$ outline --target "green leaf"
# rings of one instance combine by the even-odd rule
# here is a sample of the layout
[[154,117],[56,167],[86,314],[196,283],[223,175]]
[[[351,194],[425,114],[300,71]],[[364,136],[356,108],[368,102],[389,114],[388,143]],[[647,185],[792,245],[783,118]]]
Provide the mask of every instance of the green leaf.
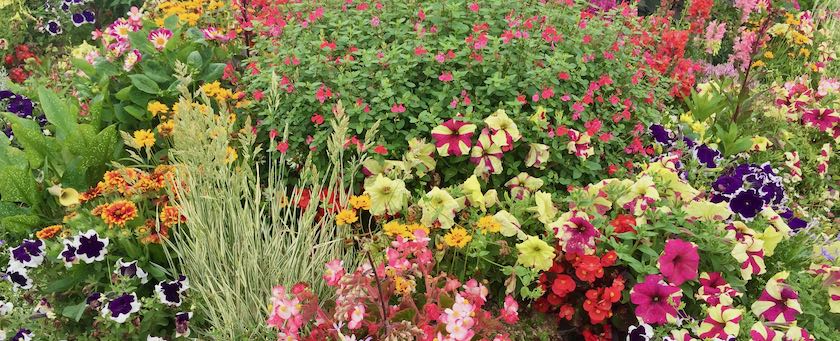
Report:
[[115,125],[109,126],[97,133],[93,127],[86,124],[81,124],[75,133],[68,138],[68,142],[66,146],[69,151],[80,159],[79,168],[86,169],[105,165],[111,160],[118,143],[118,139]]
[[5,117],[11,123],[13,132],[17,141],[23,149],[31,168],[39,168],[46,157],[54,155],[56,145],[53,138],[49,138],[43,135],[38,123],[32,120],[23,119],[10,114]]
[[188,56],[187,60],[187,64],[195,68],[199,68],[201,67],[203,63],[203,59],[201,55],[198,51],[192,51]]
[[164,20],[164,27],[169,30],[172,31],[176,30],[179,19],[177,15],[171,15]]
[[150,78],[144,74],[132,74],[134,75],[129,75],[132,85],[139,90],[151,94],[158,94],[160,91],[158,84]]
[[395,313],[391,319],[391,320],[395,322],[406,321],[412,321],[416,314],[416,311],[415,311],[411,309],[405,309]]
[[62,311],[62,316],[70,318],[77,322],[80,320],[87,307],[87,303],[84,301],[76,305],[66,306]]
[[71,58],[71,64],[76,68],[84,72],[88,77],[93,78],[96,74],[96,69],[90,64],[86,61],[81,59],[73,58]]
[[138,119],[138,120],[145,121],[146,117],[146,110],[143,109],[135,105],[129,105],[124,107],[124,110],[130,114],[132,116]]
[[71,288],[82,280],[87,272],[81,271],[73,271],[69,276],[67,275],[59,279],[48,284],[47,285],[44,290],[49,293],[54,293],[63,292]]
[[220,78],[223,72],[225,65],[224,63],[211,63],[205,68],[203,73],[199,77],[198,79],[205,82],[211,82]]
[[56,127],[56,136],[61,139],[75,129],[78,111],[75,107],[69,105],[55,93],[42,87],[38,87],[38,93],[40,104],[48,121]]
[[115,93],[114,96],[117,99],[121,101],[127,101],[130,99],[130,95],[131,91],[134,87],[130,85],[126,87]]
[[28,169],[22,169],[11,166],[0,167],[0,200],[7,202],[20,202],[28,204],[31,206],[38,206],[38,189],[34,179]]

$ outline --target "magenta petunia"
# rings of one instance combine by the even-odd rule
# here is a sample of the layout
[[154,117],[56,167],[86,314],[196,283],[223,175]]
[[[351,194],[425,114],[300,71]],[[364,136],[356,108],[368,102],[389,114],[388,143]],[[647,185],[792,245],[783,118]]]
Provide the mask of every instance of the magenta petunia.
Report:
[[757,300],[752,304],[751,309],[755,315],[763,318],[769,322],[790,324],[795,321],[797,316],[803,311],[798,301],[798,293],[791,288],[785,281],[789,273],[783,272],[772,277],[767,283],[765,288]]
[[680,239],[671,239],[666,242],[663,255],[659,259],[659,268],[662,274],[670,281],[676,285],[680,285],[686,281],[693,280],[698,277],[699,256],[696,246],[692,243],[684,241]]
[[679,287],[665,283],[661,275],[648,275],[643,282],[636,284],[632,289],[630,294],[631,302],[636,305],[635,312],[636,316],[642,319],[645,323],[652,324],[664,324],[671,320],[675,320],[678,313],[677,308],[680,304],[682,297],[682,292]]
[[476,125],[453,119],[451,119],[434,128],[431,132],[432,137],[435,141],[435,145],[440,156],[460,156],[468,153],[472,144],[471,138],[476,128]]

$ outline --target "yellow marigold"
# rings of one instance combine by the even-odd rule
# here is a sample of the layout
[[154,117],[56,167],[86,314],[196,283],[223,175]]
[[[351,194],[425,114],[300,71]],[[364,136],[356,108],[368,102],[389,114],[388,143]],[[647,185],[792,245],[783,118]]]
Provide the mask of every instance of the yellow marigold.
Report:
[[167,121],[160,123],[157,127],[158,134],[163,137],[169,137],[173,135],[175,124],[174,120],[167,120]]
[[109,226],[117,225],[123,228],[127,222],[137,217],[137,209],[135,205],[132,201],[123,200],[119,200],[108,205],[102,210],[101,217]]
[[350,209],[343,209],[337,214],[335,218],[336,220],[336,224],[340,226],[352,224],[358,220],[358,218],[355,211]]
[[156,140],[154,134],[149,130],[136,130],[133,134],[134,141],[138,148],[148,148],[154,145]]
[[485,216],[480,218],[476,224],[476,225],[482,232],[495,233],[501,231],[501,224],[492,216]]
[[164,115],[168,113],[169,109],[170,108],[166,105],[157,101],[150,101],[147,105],[147,110],[151,113],[153,117],[155,117],[159,115]]
[[403,224],[398,221],[394,220],[387,223],[383,226],[383,231],[388,235],[392,237],[401,236],[407,238],[412,234],[408,230],[406,225]]
[[229,146],[226,148],[225,163],[233,163],[234,161],[238,159],[238,155],[237,151],[233,148]]
[[36,232],[36,237],[40,239],[50,239],[63,229],[63,225],[53,225],[44,228]]
[[365,210],[369,210],[371,206],[371,201],[369,196],[365,194],[366,195],[354,196],[350,196],[349,202],[352,207],[356,209]]
[[767,51],[763,54],[766,59],[772,59],[774,58],[774,54],[770,51]]
[[468,244],[472,240],[472,236],[467,232],[467,230],[461,227],[456,227],[452,229],[445,235],[443,239],[445,244],[451,247],[462,248]]

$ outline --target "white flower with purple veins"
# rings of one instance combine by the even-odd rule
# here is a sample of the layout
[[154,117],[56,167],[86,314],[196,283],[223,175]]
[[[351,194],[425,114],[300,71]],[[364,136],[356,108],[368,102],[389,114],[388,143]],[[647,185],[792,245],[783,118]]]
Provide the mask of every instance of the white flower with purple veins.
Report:
[[41,240],[34,240],[26,239],[17,247],[10,249],[10,263],[17,263],[24,267],[33,268],[38,267],[43,261],[44,257],[45,243]]
[[141,284],[144,284],[148,282],[148,274],[141,268],[137,265],[137,261],[126,262],[125,263],[121,257],[116,263],[116,268],[113,273],[127,278],[133,278],[135,277],[140,279]]
[[118,323],[124,323],[129,318],[131,314],[139,312],[141,305],[135,293],[128,294],[123,294],[109,301],[103,305],[102,312],[102,316],[110,319]]
[[81,233],[75,237],[74,242],[76,246],[76,255],[78,259],[88,264],[92,263],[95,261],[103,261],[107,252],[107,247],[109,243],[109,238],[100,238],[98,234],[95,230],[91,229],[84,233]]
[[182,303],[182,293],[186,291],[189,287],[188,281],[185,276],[181,275],[178,280],[172,281],[163,281],[155,286],[155,291],[161,302],[166,305],[176,307],[180,306]]
[[78,248],[78,244],[75,239],[71,240],[66,239],[62,240],[63,245],[63,249],[59,254],[58,259],[63,261],[66,268],[70,268],[76,263],[78,262],[78,258],[76,252]]

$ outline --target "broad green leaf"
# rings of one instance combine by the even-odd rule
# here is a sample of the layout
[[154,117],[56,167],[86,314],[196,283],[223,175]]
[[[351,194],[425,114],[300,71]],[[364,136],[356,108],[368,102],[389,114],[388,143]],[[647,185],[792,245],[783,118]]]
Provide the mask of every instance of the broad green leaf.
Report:
[[144,74],[132,74],[134,75],[129,75],[132,85],[139,90],[151,94],[158,94],[160,91],[158,84],[150,78]]
[[66,306],[62,311],[62,316],[72,319],[77,322],[80,320],[85,311],[88,306],[86,302],[82,302],[75,305]]
[[39,168],[46,157],[54,155],[56,145],[54,138],[44,136],[38,123],[32,120],[23,119],[10,114],[5,117],[12,125],[12,129],[17,141],[22,147],[31,168]]
[[38,93],[40,104],[48,121],[56,127],[56,136],[61,139],[76,128],[78,111],[74,106],[69,105],[65,100],[61,98],[55,93],[40,86]]
[[31,206],[38,206],[38,188],[32,175],[28,169],[21,169],[11,166],[2,166],[0,169],[0,200],[7,202],[20,202],[28,204]]

